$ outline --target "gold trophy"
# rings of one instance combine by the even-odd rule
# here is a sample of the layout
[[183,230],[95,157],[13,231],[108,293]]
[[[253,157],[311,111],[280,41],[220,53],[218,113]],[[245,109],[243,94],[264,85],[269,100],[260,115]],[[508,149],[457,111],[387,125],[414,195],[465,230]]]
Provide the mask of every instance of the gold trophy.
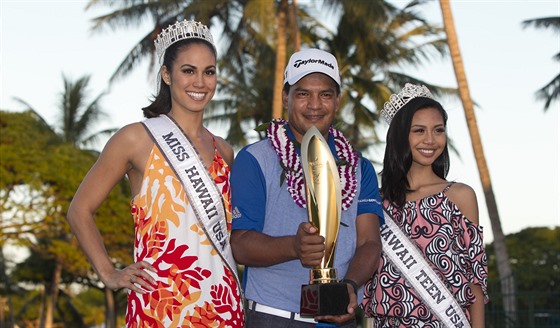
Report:
[[346,314],[349,301],[347,284],[338,282],[337,273],[334,267],[334,257],[341,217],[341,190],[340,181],[335,160],[326,141],[316,127],[312,126],[303,137],[301,147],[301,154],[302,164],[306,185],[306,191],[307,209],[309,221],[318,229],[318,233],[325,238],[326,249],[320,265],[314,267],[310,272],[310,284],[302,286],[300,309],[300,316],[335,315]]

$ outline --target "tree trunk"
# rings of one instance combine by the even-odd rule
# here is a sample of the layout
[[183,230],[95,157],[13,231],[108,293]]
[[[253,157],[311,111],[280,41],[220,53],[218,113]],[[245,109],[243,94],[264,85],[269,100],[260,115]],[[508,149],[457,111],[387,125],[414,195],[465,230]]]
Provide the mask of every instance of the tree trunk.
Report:
[[286,64],[286,17],[288,5],[287,0],[281,0],[279,7],[277,21],[277,37],[276,60],[276,65],[274,82],[273,93],[273,105],[272,118],[283,118],[282,93],[284,73],[284,69]]
[[61,278],[62,268],[62,260],[56,257],[55,262],[55,266],[53,274],[52,280],[49,285],[45,290],[46,294],[46,299],[43,327],[44,328],[52,328],[54,320],[54,312],[55,308],[58,298],[58,292]]
[[[0,328],[11,328],[15,326],[14,307],[12,301],[12,283],[8,275],[6,269],[6,260],[3,252],[3,248],[0,244],[0,276],[5,285],[5,297],[0,295]],[[6,310],[7,308],[8,316],[4,317],[5,308]]]
[[298,19],[297,12],[297,0],[292,0],[290,14],[290,24],[292,29],[293,37],[293,44],[294,52],[298,52],[300,50],[301,46],[301,40],[298,23],[297,24]]
[[514,327],[516,323],[516,300],[514,279],[505,242],[505,238],[501,227],[501,223],[487,165],[484,154],[476,120],[474,109],[461,56],[459,47],[449,0],[440,0],[441,7],[444,25],[458,86],[460,97],[462,102],[474,152],[482,185],[494,237],[494,242],[496,253],[497,265],[501,283],[501,289],[504,305],[506,327]]
[[106,315],[105,316],[105,327],[108,328],[115,328],[117,327],[117,323],[116,308],[114,292],[109,288],[105,287],[104,292],[105,290],[105,302],[106,300],[105,307],[106,305],[105,311]]
[[46,305],[48,297],[49,284],[48,283],[43,286],[43,289],[41,297],[41,302],[39,312],[39,322],[38,327],[40,328],[44,328],[45,326],[45,321],[46,315],[45,317],[46,309]]

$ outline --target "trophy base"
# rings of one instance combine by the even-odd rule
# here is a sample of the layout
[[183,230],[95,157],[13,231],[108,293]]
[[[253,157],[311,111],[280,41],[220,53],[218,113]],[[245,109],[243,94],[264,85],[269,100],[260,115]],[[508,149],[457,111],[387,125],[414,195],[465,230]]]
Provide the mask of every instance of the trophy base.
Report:
[[300,307],[300,316],[305,317],[310,317],[326,315],[339,315],[346,314],[349,301],[348,288],[346,283],[335,282],[335,283],[312,284],[308,285],[302,285]]

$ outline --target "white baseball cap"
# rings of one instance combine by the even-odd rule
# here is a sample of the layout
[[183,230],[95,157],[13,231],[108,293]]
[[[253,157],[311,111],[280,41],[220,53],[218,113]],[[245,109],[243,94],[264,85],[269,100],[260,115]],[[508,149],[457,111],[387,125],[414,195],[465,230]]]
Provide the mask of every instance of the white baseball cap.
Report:
[[318,49],[313,48],[309,49],[305,49],[295,53],[291,56],[288,64],[285,70],[284,77],[284,84],[287,83],[293,85],[306,75],[313,73],[322,73],[330,77],[337,83],[339,87],[341,86],[339,69],[336,58],[331,54],[325,51]]

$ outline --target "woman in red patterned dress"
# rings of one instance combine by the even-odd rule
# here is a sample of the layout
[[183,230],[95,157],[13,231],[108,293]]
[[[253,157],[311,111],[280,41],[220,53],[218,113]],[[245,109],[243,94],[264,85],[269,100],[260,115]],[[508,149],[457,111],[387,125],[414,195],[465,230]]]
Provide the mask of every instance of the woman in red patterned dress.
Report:
[[[487,259],[484,251],[482,228],[478,224],[478,207],[475,192],[466,184],[446,181],[449,168],[449,158],[446,132],[447,114],[425,86],[407,84],[399,94],[392,95],[381,113],[390,124],[387,134],[387,142],[383,165],[381,193],[387,220],[391,220],[412,245],[398,254],[406,265],[399,268],[395,260],[388,256],[387,251],[395,245],[392,234],[382,232],[382,239],[393,240],[393,245],[383,245],[383,251],[378,270],[365,286],[365,295],[362,305],[369,323],[376,327],[445,327],[445,317],[451,314],[449,310],[437,311],[437,305],[443,298],[433,283],[438,277],[447,291],[461,313],[453,313],[449,319],[458,327],[462,325],[458,318],[463,314],[464,321],[474,327],[484,327],[484,304],[488,301],[487,288]],[[406,266],[417,262],[417,258],[406,258],[409,248],[417,249],[426,262],[425,266],[433,269],[434,279],[427,279],[422,274],[407,275]],[[429,297],[422,297],[421,289],[426,288]],[[433,308],[430,302],[436,303]]]
[[[215,93],[217,83],[216,49],[208,28],[198,22],[185,20],[171,25],[160,33],[155,42],[156,50],[161,62],[159,91],[152,103],[143,110],[147,120],[125,126],[109,140],[98,160],[84,179],[73,200],[68,213],[68,220],[82,248],[102,282],[110,289],[129,288],[126,319],[127,327],[242,327],[244,318],[242,296],[232,256],[228,257],[231,216],[229,173],[233,158],[233,148],[224,140],[214,135],[203,126],[203,115],[205,108]],[[95,212],[111,190],[125,175],[128,177],[133,197],[131,205],[135,229],[134,262],[123,269],[114,268],[93,219]],[[174,170],[173,159],[166,153],[154,134],[148,128],[150,120],[163,120],[182,134],[190,147],[177,146],[178,141],[173,141],[173,152],[179,161],[193,158],[202,169],[204,177],[210,181],[209,190],[216,193],[218,201],[205,206],[220,209],[218,218],[221,228],[222,244],[218,247],[197,208],[189,188]],[[168,146],[172,140],[167,137]]]

